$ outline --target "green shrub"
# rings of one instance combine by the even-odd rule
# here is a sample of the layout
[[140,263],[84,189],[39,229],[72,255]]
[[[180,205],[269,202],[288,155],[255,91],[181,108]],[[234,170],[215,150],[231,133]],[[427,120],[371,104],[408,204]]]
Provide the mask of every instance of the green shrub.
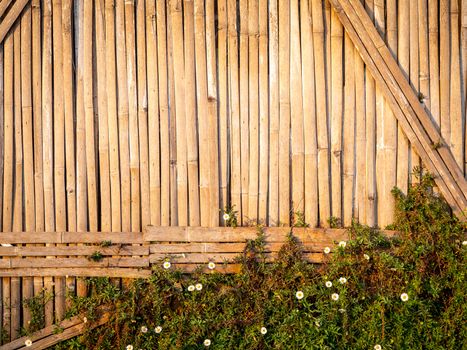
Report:
[[[397,238],[387,238],[370,228],[355,224],[350,229],[351,238],[343,248],[335,244],[331,249],[335,254],[325,255],[325,262],[320,265],[310,264],[303,260],[301,245],[291,234],[274,264],[265,264],[262,255],[264,241],[262,235],[248,245],[248,252],[238,258],[243,267],[241,273],[232,275],[194,273],[190,275],[157,267],[149,280],[137,280],[125,289],[116,288],[108,279],[90,279],[88,283],[91,297],[74,299],[73,314],[87,309],[89,320],[99,304],[111,304],[113,309],[110,322],[79,337],[58,345],[55,349],[125,349],[128,344],[136,349],[203,349],[205,339],[211,340],[211,349],[374,349],[378,344],[384,349],[460,349],[467,344],[467,308],[465,290],[466,226],[451,216],[449,208],[432,190],[432,177],[426,176],[405,195],[395,189],[396,207],[395,223],[390,227],[401,232]],[[189,291],[189,285],[202,284],[202,290]],[[154,331],[159,326],[163,329],[159,334]],[[338,300],[331,299],[333,294],[338,294]],[[262,326],[267,330],[266,334],[261,333]],[[326,286],[327,281],[332,283],[331,287]],[[407,293],[408,301],[402,300]]]

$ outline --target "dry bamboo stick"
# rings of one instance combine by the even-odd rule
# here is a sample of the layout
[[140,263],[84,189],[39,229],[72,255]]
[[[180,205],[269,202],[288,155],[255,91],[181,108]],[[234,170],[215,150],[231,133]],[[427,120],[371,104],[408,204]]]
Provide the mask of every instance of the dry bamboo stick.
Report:
[[331,10],[331,31],[330,35],[331,45],[331,77],[330,86],[331,102],[330,107],[331,111],[330,115],[331,135],[331,175],[332,201],[332,216],[337,218],[342,222],[342,139],[343,127],[342,123],[343,119],[343,28],[334,10]]
[[[270,120],[269,143],[269,189],[268,193],[269,197],[268,220],[268,225],[275,226],[279,224],[279,185],[278,181],[279,177],[279,65],[279,59],[278,55],[279,49],[278,12],[278,5],[277,0],[271,0],[269,6],[269,93],[269,116]],[[235,169],[232,167],[233,177],[235,176]],[[232,153],[233,158],[236,156]]]
[[[4,150],[4,86],[4,63],[3,48],[3,44],[0,44],[0,102],[0,138],[3,142],[0,142],[0,169],[3,169],[0,172],[0,209],[0,228],[2,227],[3,219],[3,188]],[[0,278],[0,315],[2,315],[0,318],[0,331],[3,335],[3,279]]]
[[166,21],[165,0],[160,0],[156,1],[157,9],[156,17],[157,19],[157,45],[159,80],[158,90],[159,94],[160,122],[160,138],[161,146],[160,150],[161,172],[161,226],[168,226],[170,222],[170,179],[169,136],[168,93],[168,82],[167,57],[166,34]]
[[278,9],[279,19],[279,111],[280,115],[279,120],[279,205],[279,225],[289,225],[290,219],[290,139],[290,82],[290,12],[289,1],[280,0]]
[[130,173],[129,138],[129,113],[128,90],[126,56],[125,27],[125,19],[124,0],[117,0],[115,4],[116,14],[115,12],[116,34],[116,60],[117,64],[118,108],[118,121],[120,161],[121,200],[121,229],[124,231],[130,231],[131,227],[131,196]]
[[299,212],[304,213],[304,187],[305,183],[304,174],[304,132],[303,109],[302,84],[301,57],[299,15],[299,9],[298,0],[290,1],[290,83],[290,105],[291,127],[291,135],[290,139],[291,147],[291,170],[292,192],[292,209],[294,213]]
[[149,152],[148,129],[148,104],[146,56],[146,30],[145,26],[146,18],[144,1],[136,1],[136,40],[137,76],[138,110],[139,148],[141,199],[141,222],[142,228],[150,224],[150,198],[149,175]]
[[240,85],[240,108],[241,130],[241,189],[242,205],[239,209],[242,224],[246,225],[249,213],[248,207],[249,173],[249,128],[249,119],[248,115],[249,111],[249,105],[248,101],[249,93],[249,87],[248,80],[249,74],[248,70],[249,66],[248,59],[248,42],[249,38],[248,33],[248,0],[240,0],[239,3],[240,25],[239,31],[240,51],[239,55]]
[[312,227],[318,226],[318,204],[317,200],[318,196],[317,147],[316,120],[315,78],[313,50],[314,46],[312,32],[312,19],[308,0],[301,0],[300,5],[300,26],[301,38],[302,58],[301,62],[302,66],[303,98],[303,116],[304,114],[303,128],[306,136],[304,140],[305,164],[305,184],[304,207],[305,221]]
[[4,42],[3,41],[10,30],[20,15],[26,5],[29,1],[30,0],[17,0],[11,7],[7,14],[5,16],[0,23],[0,42]]
[[[410,82],[414,90],[419,94],[420,85],[419,78],[420,74],[419,69],[419,63],[420,57],[418,40],[419,42],[419,21],[418,17],[419,13],[417,1],[411,1],[409,10],[410,16],[410,20],[409,24],[410,28],[410,32],[409,36],[410,40],[410,65],[409,74]],[[410,151],[409,172],[409,182],[414,183],[418,181],[416,176],[412,175],[413,170],[420,167],[420,159],[417,153],[410,143],[409,145]]]
[[460,52],[459,43],[459,17],[458,0],[451,0],[450,16],[451,22],[451,26],[450,39],[451,43],[450,47],[451,51],[450,82],[450,119],[451,137],[450,148],[458,165],[460,166],[463,172],[464,162],[463,127],[462,97],[461,92],[462,87],[461,82]]
[[[328,107],[327,112],[327,117],[328,129],[331,125],[331,73],[331,13],[331,9],[329,0],[323,0],[324,12],[323,21],[324,27],[324,37],[325,66],[322,68],[325,69],[325,75],[327,84],[326,91],[326,102]],[[332,212],[332,187],[330,187],[331,209]],[[332,186],[332,172],[329,178],[330,186]],[[331,163],[329,166],[331,172]],[[329,139],[331,136],[329,134]],[[328,131],[331,132],[331,129]],[[330,139],[329,142],[330,145]]]
[[450,69],[451,65],[450,32],[450,27],[449,6],[450,0],[440,0],[439,5],[439,10],[440,16],[439,20],[440,46],[439,56],[440,62],[440,124],[441,134],[443,138],[450,147],[451,143],[451,131],[450,108]]
[[434,121],[440,126],[440,113],[439,68],[439,35],[438,12],[438,0],[428,0],[428,10],[429,42],[429,59],[430,81],[430,111]]
[[268,84],[268,0],[260,0],[259,3],[259,114],[260,118],[259,125],[260,130],[259,135],[259,192],[258,215],[259,222],[267,224],[268,192],[268,186],[269,174],[268,170],[269,164],[269,110],[268,105],[269,101]]
[[[32,112],[31,55],[31,6],[27,5],[21,19],[21,108],[22,118],[23,140],[22,140],[24,155],[24,171],[23,175],[24,183],[24,222],[26,231],[34,231],[35,225],[34,179],[33,140]],[[33,278],[29,277],[23,278],[22,295],[22,299],[30,299],[34,294]],[[23,324],[26,326],[31,319],[31,312],[28,308],[23,308]]]
[[[463,110],[464,120],[466,120],[467,114],[467,102],[466,98],[467,90],[467,0],[462,0],[461,6],[461,50],[462,72],[462,84]],[[464,177],[467,173],[467,142],[465,142],[467,138],[467,128],[464,124],[464,156],[465,157],[464,162]]]
[[[177,191],[178,225],[183,226],[187,226],[188,222],[188,190],[187,167],[186,121],[185,104],[184,58],[183,47],[183,25],[182,0],[170,0],[170,12],[172,27],[173,65],[174,72],[175,96],[176,130],[177,146],[176,150],[177,164]],[[176,216],[176,213],[171,214]]]
[[228,203],[228,166],[229,162],[228,153],[228,144],[229,128],[228,115],[227,64],[228,57],[227,54],[227,0],[217,0],[217,11],[218,23],[217,34],[218,80],[219,98],[218,96],[219,120],[219,183],[220,187],[219,196],[219,209],[225,208]]
[[184,51],[185,63],[184,67],[185,71],[185,105],[186,119],[187,155],[189,202],[189,226],[200,226],[199,199],[198,164],[198,141],[196,114],[195,58],[194,29],[194,8],[192,0],[184,0]]
[[125,0],[125,29],[126,51],[127,76],[128,86],[129,118],[129,140],[130,162],[131,198],[131,230],[135,232],[140,230],[141,213],[140,204],[140,176],[138,128],[138,106],[137,93],[136,58],[135,27],[135,0]]
[[315,66],[316,90],[316,95],[317,135],[318,159],[318,182],[319,204],[319,226],[327,226],[327,219],[331,216],[329,181],[329,159],[327,115],[326,92],[325,57],[324,26],[322,9],[320,0],[312,0],[313,35]]
[[259,66],[258,49],[258,28],[259,14],[258,1],[253,0],[248,2],[248,67],[249,73],[248,77],[249,107],[249,173],[248,196],[248,219],[253,223],[257,223],[258,217],[258,194],[259,190],[258,186],[259,178],[259,100],[259,89],[258,72]]
[[119,153],[118,144],[119,142],[118,127],[117,91],[116,66],[115,12],[115,0],[106,0],[105,3],[105,47],[106,51],[105,55],[106,69],[106,90],[107,102],[108,124],[109,161],[110,171],[110,191],[111,213],[111,231],[121,231],[121,225],[120,181],[119,158]]
[[420,96],[423,102],[428,110],[430,109],[430,74],[429,69],[428,28],[428,7],[427,0],[418,0],[419,40],[419,76]]
[[230,126],[231,132],[230,137],[231,162],[230,167],[230,187],[231,205],[237,210],[241,209],[241,147],[240,124],[239,89],[238,54],[237,10],[237,3],[233,1],[228,1],[228,78],[228,98]]
[[10,5],[12,1],[13,0],[3,0],[1,1],[0,2],[0,17],[2,17]]
[[[155,2],[149,1],[146,4],[146,36],[147,58],[148,99],[148,124],[149,150],[149,190],[150,212],[150,225],[161,225],[161,206],[160,197],[161,193],[160,156],[159,113],[158,79],[157,40],[156,7]],[[119,187],[118,182],[116,182],[116,187]],[[112,47],[116,44],[113,42]]]
[[205,41],[204,16],[204,4],[202,0],[194,0],[195,33],[196,75],[197,102],[198,110],[199,149],[200,158],[199,163],[200,205],[200,218],[201,226],[209,226],[210,220],[209,167],[208,125],[207,112],[208,114],[207,99],[207,82]]
[[95,32],[94,37],[95,43],[96,81],[97,95],[98,133],[99,174],[99,181],[100,225],[102,231],[111,231],[112,216],[111,207],[109,149],[109,130],[108,119],[107,96],[106,65],[106,48],[105,9],[104,1],[95,1],[94,9],[95,23]]

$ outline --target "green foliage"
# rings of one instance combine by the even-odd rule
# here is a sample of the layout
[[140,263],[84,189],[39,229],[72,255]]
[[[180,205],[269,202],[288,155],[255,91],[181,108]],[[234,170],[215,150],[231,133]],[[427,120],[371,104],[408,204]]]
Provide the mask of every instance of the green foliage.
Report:
[[327,219],[327,221],[331,228],[337,228],[342,227],[342,226],[340,218],[333,216],[331,216],[331,217]]
[[[396,216],[392,228],[401,232],[395,239],[383,236],[373,229],[354,223],[350,230],[351,240],[343,247],[333,247],[333,255],[323,255],[324,263],[318,266],[306,262],[303,257],[301,243],[291,234],[274,262],[266,265],[264,256],[265,244],[261,228],[256,240],[249,241],[245,252],[237,259],[242,265],[242,272],[232,275],[194,273],[190,275],[157,267],[149,279],[136,281],[123,289],[117,287],[107,279],[89,279],[90,297],[74,299],[70,315],[85,311],[91,321],[98,305],[112,305],[111,320],[108,324],[56,346],[56,349],[124,349],[131,344],[136,349],[204,349],[204,339],[211,339],[211,349],[372,349],[378,344],[384,349],[459,349],[467,344],[467,315],[465,267],[467,248],[463,243],[466,236],[466,226],[453,217],[444,201],[432,190],[433,178],[426,174],[417,186],[409,188],[407,196],[395,188]],[[201,284],[202,288],[189,291],[189,286]],[[298,299],[298,291],[303,292],[304,298]],[[401,300],[404,293],[409,297],[407,301]],[[157,326],[163,327],[159,334],[155,330]],[[262,326],[268,330],[266,334],[261,333]],[[333,300],[333,294],[338,294],[338,300]],[[331,287],[326,286],[327,281],[332,283]]]
[[307,227],[309,226],[307,222],[306,224],[305,217],[305,216],[304,212],[300,211],[296,211],[294,216],[293,219],[293,227]]
[[43,290],[34,296],[28,299],[23,299],[23,306],[28,309],[31,316],[31,318],[26,328],[21,329],[21,334],[26,335],[32,333],[41,329],[45,327],[45,321],[44,308],[46,303],[52,299],[52,294]]
[[109,240],[105,240],[101,242],[100,245],[102,247],[108,247],[112,245],[112,242]]
[[91,260],[97,262],[102,260],[103,258],[103,256],[101,252],[99,251],[95,251],[94,253],[89,256],[88,255],[88,260]]
[[234,207],[236,206],[231,206],[229,205],[225,207],[224,211],[223,218],[225,222],[225,226],[232,227],[237,227],[238,225],[238,221],[237,217],[238,215],[238,211],[234,210]]

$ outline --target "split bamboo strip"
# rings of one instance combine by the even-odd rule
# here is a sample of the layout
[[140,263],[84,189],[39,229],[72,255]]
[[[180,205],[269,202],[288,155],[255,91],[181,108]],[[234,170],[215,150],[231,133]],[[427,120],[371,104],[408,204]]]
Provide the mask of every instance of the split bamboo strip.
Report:
[[330,88],[331,102],[330,107],[331,111],[330,115],[331,139],[331,169],[332,207],[332,216],[342,222],[342,160],[343,108],[343,39],[343,28],[334,10],[331,10],[331,31],[330,35],[331,45],[331,75]]
[[189,204],[189,226],[200,226],[199,202],[198,159],[198,139],[196,113],[196,91],[195,60],[194,25],[194,5],[192,0],[184,0],[184,51],[185,63],[184,67],[185,71],[185,99],[186,125],[187,149],[188,185],[189,195],[188,194]]
[[2,17],[10,5],[12,1],[13,0],[3,0],[1,1],[0,2],[0,17]]
[[176,126],[176,132],[177,146],[176,150],[177,166],[177,203],[178,213],[172,213],[172,216],[178,216],[178,225],[185,226],[188,224],[188,190],[187,167],[186,121],[185,104],[185,81],[184,77],[183,28],[182,0],[170,0],[170,13],[172,25],[172,33],[173,61],[175,93]]
[[28,4],[29,0],[16,0],[8,12],[2,20],[0,24],[0,42],[4,42],[3,41],[10,30],[22,12],[25,6]]
[[[462,0],[461,7],[461,51],[462,73],[463,78],[462,83],[463,112],[464,116],[464,121],[467,115],[467,96],[466,98],[467,90],[467,0]],[[462,135],[464,139],[464,175],[467,175],[467,142],[465,142],[467,135],[467,128],[464,124],[464,134]]]
[[461,60],[459,42],[459,17],[458,0],[451,0],[450,15],[451,24],[450,43],[451,54],[450,77],[450,109],[449,113],[450,117],[451,141],[449,145],[455,159],[457,163],[463,171],[464,163],[463,126],[463,122],[462,99],[461,91],[462,87],[461,83],[462,77],[461,75],[460,58]]
[[268,195],[269,169],[269,113],[268,64],[268,0],[260,0],[259,3],[259,83],[259,148],[259,192],[258,215],[258,220],[260,223],[267,224]]
[[[24,184],[24,222],[26,231],[34,231],[35,227],[35,213],[34,190],[33,130],[32,99],[32,83],[31,75],[32,71],[31,60],[32,51],[31,50],[31,19],[31,6],[27,5],[21,18],[21,108],[22,118],[23,140],[22,140],[24,155],[24,170],[23,174]],[[23,278],[22,295],[22,299],[29,299],[33,297],[34,293],[33,279],[29,277]],[[23,319],[24,325],[31,321],[31,314],[29,309],[23,307]]]
[[210,220],[209,165],[208,125],[207,112],[208,114],[207,99],[206,62],[204,19],[204,4],[202,0],[194,0],[195,37],[196,73],[197,106],[198,116],[199,146],[199,152],[200,156],[199,163],[200,208],[200,220],[201,226],[209,226]]
[[[3,44],[0,44],[0,102],[0,140],[4,141],[4,84],[3,86],[4,80],[4,63],[3,48]],[[4,162],[3,164],[4,156],[4,143],[5,142],[0,142],[0,169],[3,169],[0,172],[0,209],[0,227],[2,227],[3,219],[2,215],[3,213],[3,176]],[[0,279],[0,313],[2,317],[0,317],[0,331],[3,335],[3,287],[2,279]]]
[[[279,185],[278,181],[279,177],[279,65],[279,56],[278,58],[279,46],[278,15],[278,5],[277,0],[272,0],[269,4],[269,97],[269,117],[270,121],[269,134],[269,189],[268,194],[269,198],[268,219],[268,225],[276,227],[279,223]],[[232,167],[232,179],[234,179],[236,170]],[[232,158],[235,159],[235,155],[232,151]],[[232,204],[234,202],[232,195]]]
[[95,29],[94,37],[95,43],[95,65],[96,73],[94,78],[96,82],[97,92],[98,136],[98,150],[99,162],[98,167],[99,185],[100,223],[100,229],[103,231],[110,231],[112,222],[111,203],[109,151],[109,135],[108,114],[107,99],[106,60],[106,40],[105,17],[105,5],[103,0],[99,0],[94,3]]
[[258,223],[258,203],[259,181],[259,79],[259,58],[258,35],[259,9],[257,0],[248,1],[248,69],[249,115],[249,175],[248,198],[248,218],[252,224]]
[[449,147],[451,144],[451,131],[450,108],[450,74],[451,60],[450,37],[450,21],[449,6],[450,0],[440,0],[439,5],[439,11],[440,15],[439,22],[439,37],[440,43],[439,51],[440,73],[440,123],[441,135]]
[[312,0],[313,35],[315,66],[316,93],[317,136],[318,158],[318,182],[319,204],[319,225],[323,227],[327,225],[327,221],[331,214],[329,171],[329,150],[328,145],[329,141],[328,134],[327,114],[326,93],[325,57],[324,26],[322,9],[320,0]]
[[289,156],[290,148],[290,114],[291,116],[290,104],[290,11],[289,1],[279,0],[279,6],[278,10],[279,20],[279,109],[280,116],[279,117],[279,224],[288,226],[290,221],[290,160]]
[[218,114],[217,104],[218,104],[216,59],[216,44],[215,39],[216,35],[215,24],[215,7],[214,0],[207,0],[206,5],[206,46],[207,68],[207,81],[208,103],[209,133],[210,175],[210,226],[218,226],[220,214],[219,207],[219,169]]
[[[332,88],[330,84],[332,80],[331,73],[332,66],[331,65],[331,9],[329,0],[323,0],[324,14],[323,18],[324,30],[324,39],[325,66],[322,67],[325,71],[326,83],[327,83],[326,90],[326,102],[328,107],[327,112],[326,118],[330,134],[332,132],[331,128],[331,90]],[[332,187],[330,188],[330,211],[332,211]],[[332,186],[332,178],[332,174],[329,174],[329,180],[330,186]],[[329,168],[331,172],[331,164],[330,162]],[[329,145],[330,141],[331,135],[329,135]],[[328,156],[331,157],[331,154]],[[329,161],[331,162],[330,158]]]
[[418,0],[418,4],[419,36],[419,78],[420,96],[422,101],[425,105],[428,110],[430,109],[430,83],[429,60],[429,55],[428,28],[428,5],[427,0]]
[[314,46],[312,32],[312,18],[308,0],[300,0],[300,16],[301,50],[302,78],[303,86],[303,128],[305,133],[304,142],[305,162],[304,166],[305,176],[304,182],[305,186],[304,203],[304,209],[305,221],[312,227],[318,226],[318,193],[318,179],[316,119],[315,76],[315,66],[313,50]]
[[[46,0],[43,4],[43,27],[42,60],[42,119],[43,141],[43,159],[44,181],[44,202],[48,204],[45,207],[45,230],[50,231],[55,231],[54,206],[53,179],[53,109],[53,93],[52,88],[53,84],[52,80],[53,76],[52,57],[52,0]],[[52,297],[45,305],[45,325],[48,326],[54,322],[54,309]],[[45,293],[53,294],[53,282],[51,277],[44,277],[44,289]]]
[[241,131],[241,190],[242,204],[239,210],[241,224],[245,226],[248,222],[248,217],[249,213],[248,206],[249,202],[248,198],[249,182],[249,127],[249,82],[248,78],[249,74],[248,70],[249,66],[248,43],[249,38],[248,33],[248,0],[240,0],[238,12],[240,17],[239,21],[240,25],[239,32],[239,45],[240,55],[239,59],[240,93],[240,109]]
[[[241,200],[241,141],[239,93],[238,48],[237,13],[237,2],[233,1],[228,1],[228,89],[229,98],[228,105],[230,128],[230,180],[230,189],[231,205],[236,211],[241,210],[242,205]],[[272,4],[276,3],[274,0]]]
[[[409,37],[410,41],[410,60],[409,79],[412,87],[420,97],[420,84],[419,79],[420,75],[419,66],[419,27],[419,21],[418,17],[419,13],[417,1],[411,1],[409,10],[410,16],[410,23],[409,21],[410,31]],[[412,184],[418,182],[417,175],[420,175],[419,169],[421,164],[419,156],[411,144],[409,146],[410,151],[409,172],[409,182]]]
[[[229,161],[228,152],[229,142],[228,138],[230,130],[229,129],[228,113],[227,64],[228,59],[227,52],[227,0],[217,0],[217,13],[218,23],[217,30],[217,53],[218,63],[217,67],[218,71],[218,98],[219,142],[219,209],[224,209],[228,203],[228,193],[230,189],[228,187],[228,167]],[[267,7],[264,9],[267,11]],[[264,19],[267,21],[267,17]]]
[[160,150],[161,172],[161,226],[168,226],[170,222],[170,174],[169,142],[168,87],[167,55],[166,36],[166,21],[165,0],[157,0],[156,4],[157,34],[157,46],[159,81],[158,89],[159,95],[160,130],[160,138],[161,146]]
[[438,126],[440,126],[440,108],[439,63],[439,34],[438,11],[438,0],[428,0],[428,15],[429,37],[428,36],[429,44],[429,59],[430,81],[430,96],[429,94],[430,102],[430,109],[431,115]]
[[148,101],[147,82],[146,35],[146,25],[145,1],[137,1],[136,6],[136,47],[137,73],[138,113],[138,124],[139,148],[141,199],[141,224],[143,227],[150,224],[150,209],[149,164],[148,118]]
[[[304,131],[303,108],[302,85],[301,55],[300,38],[299,5],[297,0],[290,1],[290,86],[286,87],[290,90],[290,105],[291,127],[290,141],[291,153],[292,209],[294,213],[304,213],[304,192],[305,188],[304,169],[305,162],[304,155]],[[295,214],[293,216],[295,221]]]
[[120,183],[119,158],[119,150],[118,146],[119,142],[118,127],[117,90],[116,65],[115,11],[115,0],[105,0],[105,27],[106,51],[105,55],[106,69],[106,92],[107,102],[108,124],[109,161],[110,171],[110,191],[111,213],[111,231],[121,231],[121,209],[120,196],[121,192]]
[[129,116],[129,133],[130,169],[131,191],[131,231],[139,231],[141,226],[140,189],[140,166],[139,162],[138,111],[137,88],[136,55],[135,30],[135,0],[125,0],[125,29],[126,51],[127,74],[128,88]]
[[[161,191],[160,158],[159,160],[160,150],[160,141],[159,106],[158,85],[157,35],[156,12],[156,3],[149,0],[146,4],[146,36],[147,58],[148,99],[148,127],[149,149],[149,193],[150,215],[150,225],[161,225],[161,204],[160,199]],[[119,190],[119,181],[115,180],[115,187]],[[115,43],[114,41],[111,46],[114,47]],[[110,131],[113,128],[109,124]],[[111,35],[114,35],[112,30]]]
[[125,27],[125,17],[124,0],[116,0],[115,5],[116,41],[116,62],[117,76],[118,112],[117,116],[118,120],[119,144],[120,164],[121,194],[121,229],[124,231],[130,231],[131,227],[131,196],[130,173],[129,138],[129,113],[128,90],[126,56]]

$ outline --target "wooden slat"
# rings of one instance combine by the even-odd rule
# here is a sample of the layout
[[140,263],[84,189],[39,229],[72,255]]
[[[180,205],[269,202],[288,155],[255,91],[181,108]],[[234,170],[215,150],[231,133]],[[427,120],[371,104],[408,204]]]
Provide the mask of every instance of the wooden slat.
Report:
[[149,246],[136,246],[124,245],[122,246],[118,245],[116,246],[107,247],[93,246],[67,246],[53,247],[33,246],[23,247],[19,246],[7,247],[0,247],[0,256],[6,257],[11,256],[28,257],[35,256],[69,256],[90,255],[97,251],[105,256],[110,255],[121,256],[144,255],[149,255]]
[[110,233],[94,232],[82,232],[84,233],[76,232],[17,232],[13,233],[9,232],[0,234],[0,243],[4,244],[7,243],[13,244],[22,243],[48,243],[52,244],[63,243],[100,243],[104,241],[110,241],[113,243],[124,243],[143,244],[143,237],[141,233],[119,232]]
[[21,259],[9,258],[0,259],[0,268],[6,269],[9,268],[23,269],[32,268],[83,268],[87,267],[91,268],[96,267],[149,267],[149,260],[146,258],[121,257],[117,258],[110,258],[106,257],[98,261],[93,261],[92,259],[84,258],[61,258],[45,259],[25,258]]
[[129,268],[92,268],[86,267],[84,268],[31,268],[9,269],[0,269],[0,276],[10,277],[33,276],[59,276],[64,277],[68,276],[83,277],[107,277],[112,278],[116,277],[127,278],[146,278],[151,275],[151,271],[149,270]]
[[11,4],[12,0],[1,0],[0,3],[0,17],[2,17],[10,5]]
[[16,0],[6,15],[2,20],[0,24],[0,44],[4,39],[7,34],[22,12],[24,8],[29,1],[30,0]]

